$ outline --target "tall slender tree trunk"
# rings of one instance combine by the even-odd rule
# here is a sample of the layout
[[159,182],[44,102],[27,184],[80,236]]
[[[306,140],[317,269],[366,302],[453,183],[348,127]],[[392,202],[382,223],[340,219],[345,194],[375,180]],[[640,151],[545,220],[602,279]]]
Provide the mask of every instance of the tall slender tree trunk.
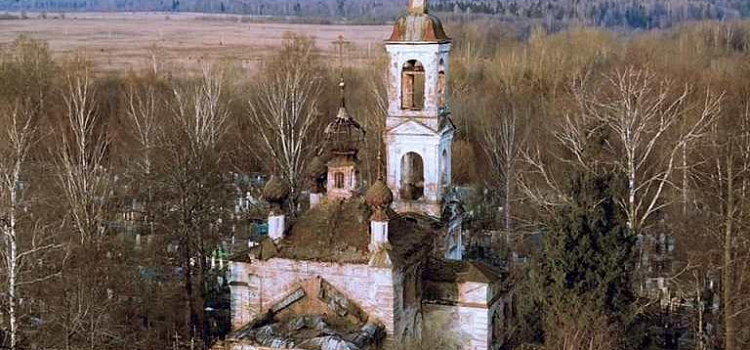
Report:
[[14,164],[10,180],[7,184],[10,195],[10,204],[5,235],[7,251],[6,262],[8,281],[7,291],[8,295],[8,314],[10,330],[10,350],[16,350],[18,347],[18,331],[17,308],[18,253],[17,240],[17,210],[19,203],[18,185],[20,182],[20,177],[22,158],[20,151]]
[[16,297],[17,279],[16,275],[18,262],[17,261],[16,223],[16,203],[17,197],[15,189],[11,191],[11,206],[9,216],[9,233],[6,237],[9,249],[8,260],[8,313],[10,328],[10,350],[16,350],[18,345],[18,340],[17,307]]
[[682,209],[682,214],[686,217],[688,209],[689,195],[688,193],[689,189],[688,179],[687,160],[687,144],[683,142],[682,149]]
[[727,159],[727,202],[725,224],[722,270],[723,276],[722,287],[723,293],[722,298],[723,304],[724,338],[724,350],[735,350],[735,341],[734,337],[735,331],[735,326],[733,316],[734,309],[733,300],[734,295],[733,266],[733,224],[735,211],[734,192],[733,150],[730,142],[730,146],[729,155]]
[[695,275],[695,289],[697,301],[697,318],[698,316],[696,331],[695,342],[696,350],[705,350],[704,339],[704,304],[702,290],[704,278],[699,278],[697,272]]
[[504,228],[505,232],[506,244],[509,246],[511,242],[511,228],[512,224],[511,219],[511,178],[510,173],[511,169],[507,169],[506,174],[505,184],[504,213]]
[[184,244],[184,255],[185,275],[185,284],[184,286],[186,295],[189,316],[188,323],[189,324],[191,337],[194,335],[196,325],[198,324],[195,309],[193,294],[193,287],[192,268],[191,261],[192,255],[190,233],[186,220],[188,220],[188,216],[184,212],[184,205],[187,205],[183,199],[183,214],[181,219],[182,231],[181,233],[182,237],[182,244]]
[[209,334],[210,332],[206,315],[206,301],[208,296],[208,292],[206,284],[206,255],[207,257],[205,243],[202,233],[199,237],[199,266],[200,298],[199,306],[202,308],[199,311],[199,316],[203,349],[209,349],[211,340]]
[[628,181],[628,206],[627,225],[629,230],[631,234],[637,234],[636,221],[637,210],[636,201],[636,176],[635,161],[632,157],[628,157],[628,175],[627,173]]

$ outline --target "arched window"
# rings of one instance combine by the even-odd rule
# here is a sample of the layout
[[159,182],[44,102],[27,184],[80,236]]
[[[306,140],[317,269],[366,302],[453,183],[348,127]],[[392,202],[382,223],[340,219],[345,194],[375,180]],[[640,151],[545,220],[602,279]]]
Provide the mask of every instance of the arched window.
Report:
[[442,58],[439,63],[438,82],[437,94],[438,102],[438,108],[444,108],[446,103],[446,86],[445,67],[445,63]]
[[344,188],[344,173],[340,172],[336,172],[334,175],[334,187],[339,189]]
[[448,172],[449,166],[448,162],[449,162],[447,150],[445,149],[444,149],[441,154],[441,162],[440,167],[441,175],[440,173],[441,179],[441,183],[443,187],[449,187]]
[[404,155],[401,160],[401,190],[400,194],[402,199],[407,200],[416,200],[420,198],[424,195],[424,169],[422,157],[418,154],[414,152],[409,152]]
[[409,60],[404,65],[402,69],[402,85],[401,108],[411,110],[421,110],[424,108],[425,90],[425,75],[424,68],[420,62],[416,60]]

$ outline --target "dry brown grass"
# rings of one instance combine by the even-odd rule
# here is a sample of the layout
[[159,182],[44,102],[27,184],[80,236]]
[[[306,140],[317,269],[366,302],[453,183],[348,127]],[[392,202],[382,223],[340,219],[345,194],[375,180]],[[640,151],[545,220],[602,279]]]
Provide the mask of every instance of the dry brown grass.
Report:
[[152,13],[68,13],[62,19],[60,14],[50,13],[45,20],[35,13],[28,13],[29,19],[0,21],[0,47],[6,46],[22,34],[47,41],[54,56],[59,57],[81,54],[93,61],[95,71],[106,72],[152,69],[155,62],[158,69],[179,73],[198,70],[202,61],[213,61],[226,60],[249,70],[257,66],[260,59],[281,45],[281,39],[285,32],[294,32],[313,36],[324,55],[335,56],[335,47],[331,44],[340,34],[352,43],[346,56],[355,64],[360,63],[370,55],[375,55],[382,50],[381,44],[390,32],[390,26],[365,26],[251,23],[242,23],[220,15]]

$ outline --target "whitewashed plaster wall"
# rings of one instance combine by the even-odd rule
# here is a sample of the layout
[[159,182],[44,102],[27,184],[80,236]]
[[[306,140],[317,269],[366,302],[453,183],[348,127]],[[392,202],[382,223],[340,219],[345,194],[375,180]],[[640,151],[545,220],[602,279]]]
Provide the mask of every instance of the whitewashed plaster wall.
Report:
[[406,122],[387,132],[386,136],[387,168],[387,183],[394,193],[395,209],[401,211],[407,203],[398,203],[402,200],[401,195],[402,163],[404,156],[411,152],[418,154],[422,158],[424,182],[424,195],[421,201],[435,206],[425,209],[430,215],[439,216],[444,193],[450,187],[452,171],[451,167],[453,130],[448,128],[439,133],[429,129],[425,126],[412,120]]
[[[440,60],[443,60],[443,69],[446,79],[446,86],[445,93],[446,97],[450,95],[447,82],[449,78],[449,59],[450,43],[437,44],[417,43],[386,43],[386,50],[389,56],[388,87],[388,119],[385,128],[391,128],[402,123],[397,119],[406,118],[416,118],[421,122],[434,130],[438,130],[438,74],[440,70]],[[402,69],[405,63],[411,60],[417,60],[422,64],[425,74],[425,91],[424,108],[418,111],[401,109],[402,92],[401,87],[402,81]]]
[[488,308],[432,304],[426,304],[424,307],[425,327],[422,339],[427,339],[440,345],[444,345],[448,348],[457,348],[463,350],[491,350],[490,336],[491,332],[491,321]]
[[[439,216],[440,212],[443,192],[451,183],[451,169],[453,129],[444,126],[441,130],[438,101],[438,79],[440,70],[444,72],[446,79],[444,95],[447,102],[449,94],[447,81],[449,76],[448,57],[451,43],[437,44],[416,43],[412,44],[390,43],[385,46],[390,58],[388,81],[389,115],[386,122],[387,175],[388,186],[393,190],[396,202],[394,208],[398,211],[421,211],[434,216]],[[402,68],[409,60],[417,60],[424,66],[425,84],[424,109],[420,110],[401,109],[402,87]],[[402,158],[409,152],[417,153],[422,159],[424,175],[424,197],[415,203],[404,203],[400,197],[402,166]]]
[[494,325],[492,317],[496,311],[500,312],[502,322],[507,322],[506,315],[502,314],[502,308],[505,298],[500,295],[501,291],[499,283],[462,282],[457,284],[457,298],[454,305],[449,305],[441,302],[435,303],[427,303],[423,306],[425,327],[423,339],[429,339],[439,337],[445,337],[442,343],[448,346],[453,346],[463,350],[489,350],[498,346],[498,342],[493,337],[493,329]]

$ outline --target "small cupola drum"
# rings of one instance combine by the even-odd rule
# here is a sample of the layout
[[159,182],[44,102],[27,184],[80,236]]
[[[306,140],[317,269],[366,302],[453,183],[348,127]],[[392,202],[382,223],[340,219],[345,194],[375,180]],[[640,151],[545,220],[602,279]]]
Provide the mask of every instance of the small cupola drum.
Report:
[[343,80],[338,84],[341,91],[341,103],[336,116],[334,120],[325,127],[326,148],[329,154],[327,182],[327,193],[329,198],[336,199],[349,199],[356,193],[358,186],[358,161],[357,156],[359,148],[364,141],[365,131],[353,118],[347,111],[345,100],[345,84]]

